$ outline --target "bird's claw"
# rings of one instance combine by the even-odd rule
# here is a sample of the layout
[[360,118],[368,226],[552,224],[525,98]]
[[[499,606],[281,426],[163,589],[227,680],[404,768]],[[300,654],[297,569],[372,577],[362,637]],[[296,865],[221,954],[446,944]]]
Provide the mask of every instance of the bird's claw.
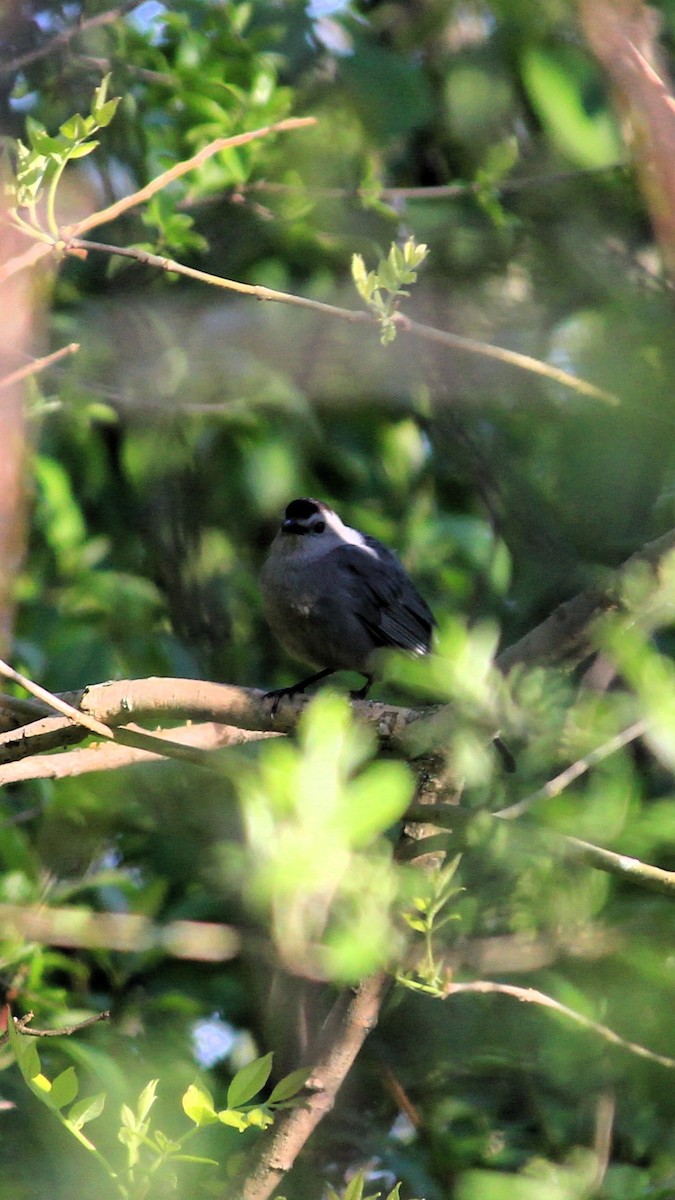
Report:
[[301,694],[301,688],[291,687],[276,689],[265,692],[262,698],[263,702],[271,699],[271,703],[270,714],[273,719],[276,716],[280,702],[285,698],[290,698],[295,695]]

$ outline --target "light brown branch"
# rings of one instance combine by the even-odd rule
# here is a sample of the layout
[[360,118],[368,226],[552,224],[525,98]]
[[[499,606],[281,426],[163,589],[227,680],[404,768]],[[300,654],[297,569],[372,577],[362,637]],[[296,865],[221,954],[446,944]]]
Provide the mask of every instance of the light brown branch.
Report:
[[42,371],[65,357],[77,352],[80,348],[79,344],[72,343],[44,357],[35,359],[0,379],[0,391]]
[[645,719],[640,719],[619,733],[577,760],[532,794],[513,804],[494,813],[498,817],[512,819],[520,816],[542,800],[552,798],[558,795],[577,779],[606,758],[639,737],[643,736],[649,726]]
[[202,961],[222,962],[236,957],[240,951],[241,939],[237,930],[229,925],[179,919],[160,926],[140,914],[119,913],[96,913],[87,908],[72,906],[28,906],[0,904],[0,925],[5,936],[15,936],[49,945],[82,949],[105,949],[134,953],[157,949],[174,957]]
[[382,1002],[390,986],[390,978],[384,973],[378,973],[362,983],[348,1001],[337,1032],[314,1066],[307,1084],[309,1094],[302,1104],[285,1112],[268,1134],[262,1137],[245,1164],[242,1173],[227,1187],[227,1200],[268,1200],[293,1165],[300,1151],[319,1123],[332,1109],[338,1092],[368,1034],[377,1023]]
[[[647,890],[670,896],[675,895],[675,872],[665,870],[632,857],[618,853],[561,833],[538,830],[539,841],[545,836],[551,845],[567,856],[619,877],[626,882],[639,886]],[[450,804],[439,804],[433,810],[433,820],[436,826],[453,831],[452,845],[448,841],[447,835],[435,835],[427,837],[403,851],[400,856],[404,860],[415,859],[418,855],[456,848],[463,843],[465,829],[476,817],[475,811]],[[406,820],[414,821],[423,819],[429,812],[422,805],[412,804],[406,814]],[[489,814],[496,819],[504,819],[501,812]]]
[[[126,746],[216,770],[216,766],[209,751],[170,740],[168,735],[159,738],[128,725],[114,729],[67,699],[55,695],[16,671],[0,658],[0,674],[19,684],[51,708],[63,714],[71,725],[80,726],[86,732],[78,735],[68,731],[68,727],[48,718],[36,722],[37,730],[28,725],[9,734],[9,742],[16,748],[10,762],[34,752],[37,743],[42,749],[46,748],[46,738],[52,739],[63,731],[65,736],[56,742],[49,740],[50,747],[57,745],[80,740],[88,734],[93,733]],[[82,694],[78,693],[75,698],[79,700]]]
[[654,574],[654,586],[658,586],[661,562],[675,549],[675,529],[671,529],[664,535],[639,549],[615,571],[611,573],[604,587],[593,587],[558,606],[549,617],[514,644],[501,652],[496,659],[496,664],[505,675],[517,665],[543,662],[573,665],[583,660],[593,649],[592,632],[597,620],[611,610],[616,610],[625,603],[624,588],[635,569],[643,564],[651,568]]
[[[18,1032],[25,1035],[38,1038],[66,1036],[71,1036],[93,1025],[110,1019],[111,1014],[108,1009],[73,1025],[50,1029],[38,1029],[31,1027],[29,1023],[32,1019],[34,1014],[30,1012],[20,1017],[12,1018]],[[0,1046],[8,1040],[9,1035],[5,1034],[0,1037]]]
[[607,73],[622,117],[624,130],[629,130],[628,143],[635,162],[638,179],[645,198],[661,254],[671,279],[675,278],[675,101],[672,95],[672,86],[660,56],[657,37],[659,18],[655,9],[639,0],[579,0],[582,24],[590,46]]
[[[275,715],[271,716],[271,706],[262,691],[196,680],[151,678],[99,684],[58,697],[68,709],[73,708],[109,728],[117,740],[167,757],[172,756],[172,744],[157,737],[122,727],[122,723],[165,720],[188,720],[211,721],[249,731],[286,734],[293,732],[309,697],[296,697],[282,701]],[[19,728],[0,735],[0,763],[12,763],[34,754],[79,742],[89,731],[76,728],[70,721],[54,717],[45,717]],[[362,701],[354,704],[354,711],[375,728],[382,744],[400,748],[405,742],[406,731],[426,710],[408,709],[376,702]],[[209,752],[182,746],[175,755],[205,765]]]
[[486,995],[503,994],[516,999],[521,1002],[530,1003],[553,1010],[594,1033],[606,1041],[624,1049],[635,1055],[669,1068],[675,1068],[675,1059],[654,1052],[639,1044],[623,1038],[606,1025],[595,1021],[559,1002],[550,996],[534,988],[523,988],[513,985],[485,980],[478,980],[470,982],[449,984],[447,998],[463,993],[476,993]]
[[[309,298],[257,285],[251,285],[211,274],[137,247],[125,247],[87,240],[75,235],[75,231],[84,228],[82,221],[77,227],[73,226],[70,232],[64,230],[64,247],[68,252],[95,251],[128,258],[162,271],[180,275],[213,286],[267,302],[277,302],[307,309],[317,313],[354,324],[379,325],[377,317],[368,311],[347,309]],[[618,397],[577,376],[528,355],[432,327],[412,320],[399,312],[393,318],[399,332],[461,352],[492,359],[507,365],[536,374],[578,393],[613,405],[619,403]]]
[[[137,764],[161,761],[163,755],[111,742],[102,742],[86,748],[56,753],[33,753],[30,757],[0,765],[0,786],[36,778],[49,779],[73,778],[88,773],[115,770]],[[273,732],[249,731],[231,726],[208,722],[197,725],[191,724],[168,731],[156,730],[152,737],[162,740],[169,739],[184,745],[197,747],[206,752],[255,741],[282,736]]]
[[115,8],[84,19],[57,34],[41,46],[0,64],[0,76],[13,73],[67,45],[75,37],[89,30],[113,23],[130,11],[141,4],[144,0],[127,0]]
[[292,117],[258,129],[217,139],[211,142],[188,159],[181,161],[154,178],[145,186],[131,194],[63,229],[60,233],[66,243],[91,229],[114,220],[130,209],[144,203],[154,195],[185,174],[199,167],[216,153],[274,134],[316,125],[316,117]]
[[133,193],[61,230],[61,240],[52,238],[43,231],[35,231],[36,242],[25,251],[12,257],[0,265],[0,283],[16,273],[35,264],[48,254],[62,255],[68,241],[72,250],[77,253],[72,241],[76,235],[108,222],[144,202],[170,183],[204,163],[210,157],[224,149],[243,144],[275,132],[282,132],[315,124],[315,117],[288,118],[273,125],[225,138],[216,139],[188,159],[176,164],[152,180],[149,184]]

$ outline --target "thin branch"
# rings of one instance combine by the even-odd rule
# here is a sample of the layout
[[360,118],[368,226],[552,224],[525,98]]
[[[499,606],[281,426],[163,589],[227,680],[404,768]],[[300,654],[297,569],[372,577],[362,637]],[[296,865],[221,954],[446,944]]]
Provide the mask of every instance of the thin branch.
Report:
[[[166,757],[158,753],[105,741],[86,748],[54,753],[35,754],[21,760],[0,765],[0,787],[32,779],[53,779],[73,778],[89,773],[115,770],[141,763],[157,762]],[[181,744],[211,751],[255,741],[283,736],[274,732],[250,731],[230,726],[210,722],[198,725],[191,724],[168,731],[158,730],[152,736],[163,740],[170,739]],[[16,823],[16,815],[0,824]]]
[[569,856],[650,891],[671,896],[675,895],[675,872],[662,869],[630,856],[617,853],[568,835],[558,835],[565,851]]
[[[190,158],[181,162],[159,175],[146,186],[112,204],[63,229],[60,236],[69,241],[76,235],[110,221],[147,200],[163,187],[204,163],[210,157],[222,150],[249,142],[276,132],[281,132],[316,124],[315,117],[288,118],[272,125],[230,137],[217,139],[210,143]],[[52,237],[37,228],[33,233],[37,241],[25,251],[9,259],[0,266],[0,283],[22,270],[34,265],[44,257],[55,252],[62,254],[66,248],[65,243]]]
[[80,348],[79,343],[72,343],[44,357],[33,360],[0,380],[0,391],[17,383],[28,377],[38,373],[69,355],[77,352]]
[[39,47],[0,64],[0,76],[13,73],[67,45],[75,37],[91,29],[111,24],[141,4],[144,0],[127,0],[115,8],[84,19],[57,34]]
[[640,719],[616,735],[577,760],[533,793],[519,801],[494,813],[494,816],[512,820],[520,816],[542,800],[557,796],[577,779],[606,758],[645,734],[649,725],[645,719]]
[[83,713],[11,667],[8,663],[0,658],[0,675],[20,685],[37,698],[91,733],[95,733],[106,738],[114,739],[113,731],[95,718]]
[[141,914],[119,913],[96,913],[85,907],[69,906],[28,906],[0,904],[0,922],[5,936],[19,937],[44,944],[76,949],[103,949],[135,953],[157,950],[177,958],[209,962],[229,961],[240,953],[241,935],[230,925],[188,920],[176,920],[160,926]]
[[[348,309],[259,285],[252,285],[214,275],[137,247],[125,247],[82,239],[76,232],[87,226],[85,221],[67,231],[63,229],[64,249],[68,252],[93,251],[124,257],[168,273],[177,274],[205,284],[252,297],[260,301],[282,303],[311,310],[316,313],[352,323],[379,327],[378,317],[368,311]],[[507,365],[536,374],[585,396],[613,405],[619,403],[618,397],[577,376],[528,355],[432,327],[413,320],[398,312],[393,318],[399,332],[458,351],[492,359]]]
[[150,181],[146,186],[106,207],[61,230],[64,241],[69,242],[80,234],[116,219],[128,210],[146,202],[154,195],[185,174],[199,167],[216,153],[274,134],[317,125],[316,118],[310,116],[287,118],[268,126],[212,141],[191,157],[176,164]]
[[[558,832],[538,830],[539,838],[544,837],[567,856],[619,877],[624,881],[654,892],[672,897],[675,893],[675,872],[664,870],[630,856],[624,855]],[[441,834],[431,836],[403,850],[399,857],[406,860],[413,860],[419,855],[457,847],[463,840],[463,832],[477,816],[476,811],[445,803],[437,805],[433,810],[433,820],[435,825],[453,832],[452,847],[448,844],[448,836]],[[412,804],[406,812],[406,820],[415,821],[428,817],[429,810],[418,804]],[[502,813],[488,814],[496,819],[502,819]]]
[[527,988],[485,980],[478,980],[470,982],[450,984],[447,991],[448,998],[461,993],[496,994],[507,995],[522,1002],[535,1004],[555,1011],[601,1037],[605,1041],[622,1048],[635,1055],[671,1069],[675,1067],[675,1059],[657,1053],[639,1044],[623,1038],[606,1025],[595,1021],[572,1009],[537,989]]
[[[238,205],[246,203],[247,199],[257,193],[264,195],[288,195],[308,198],[315,200],[331,199],[363,203],[370,195],[370,190],[358,185],[350,187],[324,187],[261,179],[235,185],[220,191],[201,196],[187,196],[178,202],[177,209],[193,211],[200,208],[229,201]],[[393,205],[427,201],[452,200],[485,192],[485,185],[469,180],[439,185],[417,186],[383,186],[377,193],[377,199]],[[618,163],[606,166],[558,172],[533,176],[511,177],[489,185],[489,193],[503,196],[538,187],[546,187],[582,178],[626,170],[626,164]],[[175,82],[168,76],[158,81],[169,84]],[[101,59],[101,70],[108,69]],[[269,209],[263,209],[264,213],[271,216]],[[257,203],[253,200],[253,208],[258,209]]]
[[[34,1014],[30,1012],[21,1017],[12,1018],[18,1033],[37,1038],[51,1037],[70,1036],[96,1024],[110,1019],[111,1015],[110,1010],[106,1010],[75,1024],[53,1029],[37,1029],[29,1026]],[[0,1037],[0,1045],[8,1041],[9,1035],[5,1034]]]

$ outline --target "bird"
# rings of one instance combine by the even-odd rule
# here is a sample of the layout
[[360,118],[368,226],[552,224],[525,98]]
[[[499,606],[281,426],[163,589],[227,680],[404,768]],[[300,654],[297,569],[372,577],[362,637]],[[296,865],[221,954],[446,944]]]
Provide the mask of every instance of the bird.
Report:
[[273,699],[273,714],[281,698],[303,692],[307,686],[343,669],[364,675],[365,685],[351,693],[353,699],[364,699],[373,681],[376,651],[394,647],[418,656],[428,654],[436,621],[395,553],[373,537],[345,524],[328,504],[313,498],[301,498],[290,501],[261,571],[260,582],[264,613],[271,629],[287,653],[319,670],[292,686],[265,693]]

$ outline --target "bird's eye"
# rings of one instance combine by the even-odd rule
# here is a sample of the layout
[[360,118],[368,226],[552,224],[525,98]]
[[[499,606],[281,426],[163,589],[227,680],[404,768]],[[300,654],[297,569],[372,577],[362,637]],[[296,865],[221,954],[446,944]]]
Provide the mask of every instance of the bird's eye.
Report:
[[325,530],[325,522],[322,520],[317,522],[313,525],[312,529],[315,534],[322,534]]

